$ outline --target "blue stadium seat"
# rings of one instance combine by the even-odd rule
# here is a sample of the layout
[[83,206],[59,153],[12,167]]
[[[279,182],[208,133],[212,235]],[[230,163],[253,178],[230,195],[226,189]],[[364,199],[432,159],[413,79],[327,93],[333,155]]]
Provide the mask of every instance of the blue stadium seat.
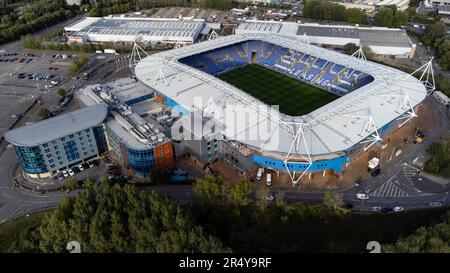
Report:
[[252,40],[231,45],[221,48],[186,57],[179,60],[182,63],[201,70],[213,75],[215,75],[241,67],[251,63],[254,56],[257,63],[271,69],[287,75],[291,75],[303,81],[338,95],[344,95],[373,81],[373,77],[362,72],[342,65],[329,62],[327,60],[262,41]]

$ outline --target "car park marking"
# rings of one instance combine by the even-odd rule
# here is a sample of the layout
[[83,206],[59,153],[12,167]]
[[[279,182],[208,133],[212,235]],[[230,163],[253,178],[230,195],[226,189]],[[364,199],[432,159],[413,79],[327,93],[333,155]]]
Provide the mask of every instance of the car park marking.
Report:
[[388,181],[384,183],[379,187],[374,190],[370,195],[372,196],[383,197],[410,197],[411,195],[405,191],[400,188],[398,182],[392,180],[388,180]]

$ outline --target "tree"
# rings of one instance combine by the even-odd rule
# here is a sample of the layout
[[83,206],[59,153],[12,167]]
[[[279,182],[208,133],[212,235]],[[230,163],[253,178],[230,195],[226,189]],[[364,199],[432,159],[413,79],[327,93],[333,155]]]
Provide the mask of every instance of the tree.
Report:
[[421,40],[425,45],[430,46],[434,46],[435,41],[440,38],[445,37],[446,31],[446,26],[444,23],[438,22],[431,25],[428,25],[425,30]]
[[344,52],[349,55],[353,54],[354,53],[358,50],[359,50],[359,48],[356,44],[352,43],[346,43],[348,44],[344,45]]
[[58,96],[61,96],[59,97],[64,98],[66,96],[66,92],[64,88],[59,88],[57,92]]
[[163,168],[159,166],[154,166],[151,171],[150,174],[149,178],[151,183],[154,184],[160,184],[169,183],[170,181],[170,175],[167,169]]
[[270,193],[267,187],[263,186],[258,186],[255,191],[256,199],[256,203],[260,210],[265,210],[269,204],[270,200],[268,200],[268,195],[269,197]]
[[286,202],[284,198],[285,194],[284,192],[278,192],[275,198],[276,206],[280,208],[283,208],[286,204]]
[[346,10],[346,20],[348,23],[357,24],[367,24],[367,16],[364,12],[357,8],[350,8]]
[[51,113],[47,108],[43,107],[38,110],[38,116],[42,119],[46,119],[51,117],[52,115]]
[[344,205],[343,198],[341,194],[329,192],[326,192],[324,195],[323,203],[325,207],[331,208],[336,212],[342,212],[343,210],[342,206]]
[[372,50],[369,46],[364,45],[362,48],[362,50],[367,59],[373,59],[374,54]]
[[394,14],[392,9],[388,7],[381,7],[378,12],[374,17],[373,25],[378,26],[391,27],[393,23]]
[[72,190],[76,188],[77,184],[75,179],[71,178],[72,179],[69,179],[65,186],[67,189]]
[[240,180],[237,184],[231,187],[230,192],[230,198],[233,204],[234,204],[241,207],[243,206],[247,206],[250,202],[250,195],[252,192],[252,186],[249,181],[245,180]]
[[382,252],[413,253],[450,253],[450,212],[446,212],[448,213],[442,217],[442,222],[438,224],[428,227],[424,226],[419,228],[411,235],[400,239],[391,245],[382,245]]
[[157,253],[230,252],[230,249],[224,247],[218,239],[205,233],[201,227],[195,225],[192,220],[182,209],[171,202],[168,198],[160,196],[152,191],[138,191],[131,185],[122,186],[118,184],[98,183],[84,191],[76,197],[65,198],[56,209],[45,217],[40,227],[40,238],[39,247],[42,252],[66,252],[67,242],[74,240],[80,242],[82,252],[138,252]]
[[196,180],[193,189],[194,194],[199,198],[204,201],[212,202],[219,201],[223,202],[227,200],[229,191],[229,185],[225,182],[221,176],[216,176],[208,175],[201,179]]
[[394,16],[393,21],[392,27],[397,27],[404,26],[408,24],[408,13],[404,11],[396,11]]

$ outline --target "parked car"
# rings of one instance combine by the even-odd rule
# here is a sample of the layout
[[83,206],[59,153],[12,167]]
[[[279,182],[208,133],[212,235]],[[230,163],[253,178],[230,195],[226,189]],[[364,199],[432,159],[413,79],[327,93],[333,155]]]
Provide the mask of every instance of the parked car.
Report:
[[12,116],[11,114],[11,118],[14,119],[19,119],[24,115],[20,113],[14,113]]
[[73,170],[71,169],[69,169],[68,172],[70,176],[74,176],[75,174]]
[[90,161],[88,163],[89,168],[95,167],[94,166],[94,162]]
[[357,193],[356,196],[356,198],[361,200],[365,200],[369,199],[369,195],[365,193]]
[[66,170],[65,170],[62,172],[64,177],[67,178],[69,175],[68,171]]
[[397,206],[393,208],[394,213],[395,212],[399,212],[404,211],[404,208],[401,206]]
[[59,173],[57,177],[58,180],[61,181],[66,177],[62,174],[64,173]]
[[362,184],[362,180],[361,179],[357,179],[354,184],[354,187],[358,187]]
[[79,166],[78,164],[78,168],[81,172],[82,170],[83,172],[84,168],[81,163]]
[[382,208],[379,206],[375,206],[371,207],[370,211],[373,212],[378,212],[382,211]]
[[442,206],[442,203],[438,201],[434,201],[436,202],[430,202],[430,206],[434,207],[441,206]]

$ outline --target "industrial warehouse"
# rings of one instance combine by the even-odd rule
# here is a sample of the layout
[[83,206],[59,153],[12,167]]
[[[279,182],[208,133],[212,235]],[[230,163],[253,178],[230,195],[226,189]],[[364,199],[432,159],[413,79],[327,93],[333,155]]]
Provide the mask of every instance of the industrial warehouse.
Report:
[[306,42],[330,48],[341,48],[346,44],[353,43],[360,47],[367,46],[372,50],[374,54],[394,56],[400,58],[411,58],[414,56],[416,45],[412,43],[405,30],[399,29],[380,27],[366,27],[346,25],[328,25],[313,23],[274,22],[266,21],[248,20],[240,23],[236,30],[236,34],[255,33],[274,33],[294,37],[299,37]]
[[180,43],[191,44],[197,41],[198,37],[202,34],[202,31],[207,31],[206,35],[211,29],[207,27],[203,19],[173,19],[167,18],[163,19],[155,18],[141,18],[91,17],[87,17],[64,28],[69,37],[68,38],[69,42],[78,42],[82,43],[89,42],[97,43],[106,42],[111,42],[115,43],[120,42],[133,42],[140,40],[145,43],[160,43],[173,44]]

